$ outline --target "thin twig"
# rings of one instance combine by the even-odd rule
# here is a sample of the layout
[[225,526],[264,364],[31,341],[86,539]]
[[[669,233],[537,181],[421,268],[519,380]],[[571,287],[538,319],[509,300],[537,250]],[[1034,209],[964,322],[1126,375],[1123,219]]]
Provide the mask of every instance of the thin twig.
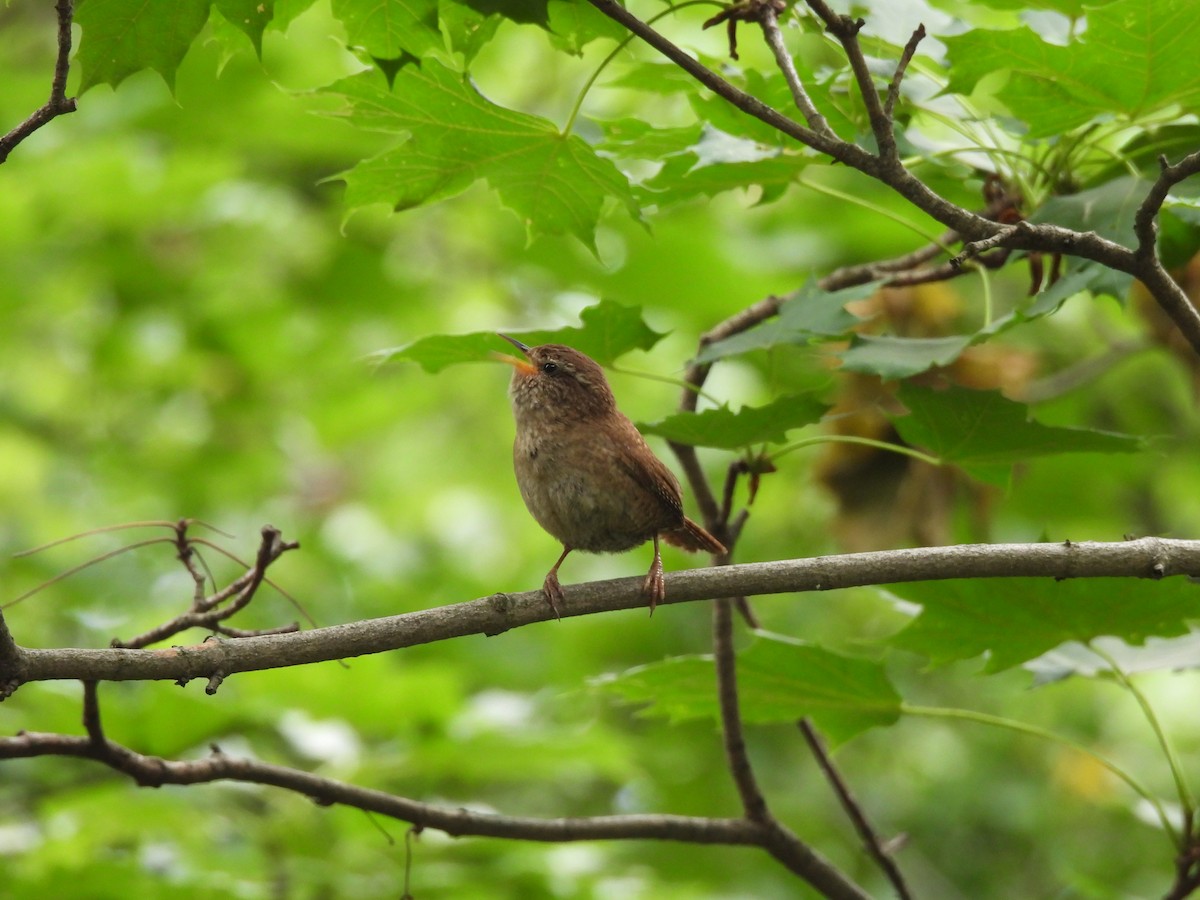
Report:
[[889,87],[883,108],[883,114],[894,127],[894,109],[899,97],[900,89],[903,78],[920,42],[926,35],[924,25],[920,24],[913,33],[902,52]]
[[[250,602],[265,579],[266,569],[285,552],[298,548],[299,543],[283,541],[281,533],[272,526],[263,526],[262,539],[254,563],[245,573],[225,587],[205,597],[200,591],[188,611],[141,634],[127,640],[114,639],[110,646],[120,649],[140,649],[159,642],[190,628],[202,627],[240,638],[250,635],[271,635],[295,631],[298,627],[293,624],[268,629],[250,630],[219,628],[218,624],[231,617],[242,609]],[[186,530],[186,522],[180,521],[181,532],[175,540],[180,549],[179,557],[194,578],[201,579],[197,584],[202,584],[203,576],[191,565],[189,540],[182,531]]]
[[96,748],[105,748],[107,743],[102,726],[98,697],[98,682],[89,680],[83,682],[83,702],[82,721],[89,739]]
[[818,111],[806,90],[795,67],[794,60],[786,48],[778,22],[778,14],[774,5],[769,3],[763,3],[760,8],[759,21],[767,43],[771,49],[788,85],[797,107],[804,116],[809,127],[816,131],[836,137],[825,116]]
[[962,251],[950,260],[950,265],[956,268],[960,267],[968,260],[978,256],[984,252],[1005,245],[1016,236],[1022,234],[1029,234],[1034,227],[1024,219],[1012,224],[1004,226],[990,237],[965,244]]
[[1187,178],[1200,172],[1200,149],[1183,158],[1178,164],[1172,165],[1164,155],[1159,157],[1160,173],[1140,205],[1135,215],[1134,229],[1138,242],[1137,254],[1142,259],[1147,261],[1155,256],[1157,236],[1157,217],[1172,187]]
[[886,849],[830,757],[819,734],[807,719],[801,719],[797,724],[817,762],[843,808],[863,842],[867,851],[880,867],[901,900],[912,900],[912,896],[902,875],[894,860]]
[[4,163],[15,148],[32,134],[58,116],[76,111],[76,99],[66,97],[66,89],[72,40],[73,0],[59,0],[55,5],[57,17],[57,54],[49,99],[24,121],[0,138],[0,164]]
[[808,6],[825,24],[828,31],[841,43],[865,106],[877,147],[878,158],[890,166],[901,166],[891,118],[880,103],[879,93],[858,39],[858,35],[866,21],[834,13],[823,0],[807,0]]

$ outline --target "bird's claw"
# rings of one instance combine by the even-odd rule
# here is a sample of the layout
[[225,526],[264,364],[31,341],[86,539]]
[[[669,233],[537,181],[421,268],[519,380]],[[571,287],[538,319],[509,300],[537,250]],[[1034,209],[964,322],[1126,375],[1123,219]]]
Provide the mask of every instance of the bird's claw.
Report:
[[552,571],[547,575],[543,585],[543,593],[557,620],[561,621],[561,605],[564,601],[564,596],[559,582],[556,573]]

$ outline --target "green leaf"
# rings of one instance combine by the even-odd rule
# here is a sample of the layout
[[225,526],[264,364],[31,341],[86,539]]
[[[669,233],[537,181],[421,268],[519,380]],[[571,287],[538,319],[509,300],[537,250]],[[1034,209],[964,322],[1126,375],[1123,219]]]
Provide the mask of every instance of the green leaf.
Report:
[[[651,349],[664,335],[647,326],[639,307],[626,307],[608,299],[581,311],[582,327],[567,327],[552,331],[504,332],[532,346],[547,343],[565,344],[583,352],[602,365],[610,365],[616,358],[633,349]],[[417,363],[428,372],[436,373],[450,365],[471,362],[491,361],[493,352],[501,351],[510,352],[514,349],[491,331],[458,335],[432,335],[403,346],[380,351],[372,355],[377,362],[401,360]]]
[[262,34],[274,16],[274,0],[213,0],[213,5],[228,22],[247,36],[253,44],[256,53],[261,60],[262,52]]
[[626,66],[618,76],[604,82],[605,87],[619,87],[651,93],[670,94],[685,92],[689,93],[694,89],[695,81],[684,71],[672,63],[660,63],[648,61],[638,61]]
[[1192,0],[1121,0],[1087,12],[1087,31],[1064,47],[1047,43],[1028,27],[1007,31],[976,30],[945,38],[951,76],[947,91],[970,94],[986,75],[1001,81],[996,94],[1012,113],[1029,124],[1031,137],[1058,135],[1098,117],[1122,115],[1131,119],[1148,116],[1172,104],[1195,107],[1200,100],[1200,68],[1194,65],[1194,49],[1200,41],[1200,22]]
[[762,192],[758,202],[765,203],[776,200],[797,181],[799,175],[812,160],[794,155],[778,155],[768,158],[737,162],[723,162],[701,165],[698,157],[689,153],[669,158],[656,175],[643,184],[641,193],[646,203],[656,203],[663,206],[685,202],[700,196],[711,197],[730,190],[760,187]]
[[841,356],[844,370],[875,374],[886,380],[906,378],[937,366],[945,366],[954,361],[975,339],[971,336],[954,336],[935,338],[909,338],[887,335],[855,335],[849,348]]
[[81,94],[93,86],[106,83],[115,88],[129,75],[146,68],[156,70],[173,91],[176,69],[209,18],[210,0],[182,0],[161,3],[142,0],[80,0],[76,7],[75,21],[83,31],[77,58],[82,73],[79,90]]
[[1123,176],[1091,189],[1074,194],[1052,198],[1046,202],[1030,217],[1033,222],[1054,224],[1080,231],[1094,231],[1103,237],[1130,247],[1135,241],[1134,220],[1137,210],[1149,191],[1151,183],[1136,176]]
[[591,4],[577,0],[549,0],[547,7],[549,28],[552,44],[562,51],[575,55],[581,55],[585,46],[593,40],[604,38],[619,41],[629,35],[621,25],[602,13]]
[[777,316],[753,328],[707,346],[696,357],[698,363],[711,363],[723,358],[761,349],[768,349],[781,344],[807,344],[815,341],[844,335],[861,320],[845,310],[846,304],[869,297],[875,290],[878,283],[872,282],[832,292],[822,290],[814,280],[810,280],[781,306]]
[[698,124],[673,128],[656,128],[651,124],[635,117],[607,121],[595,120],[605,132],[605,140],[596,148],[604,152],[624,158],[659,160],[685,152],[701,139],[702,126]]
[[937,390],[902,383],[897,395],[911,414],[893,420],[898,432],[907,443],[925,449],[945,461],[955,463],[982,480],[1003,484],[1012,465],[1036,456],[1081,452],[1133,452],[1141,448],[1143,441],[1133,436],[1102,431],[1047,426],[1029,419],[1028,406],[1004,398],[999,392],[977,391],[959,387]]
[[444,45],[438,25],[438,0],[332,0],[332,13],[344,24],[350,45],[364,48],[373,57],[384,59],[396,59],[406,53],[420,58],[434,50],[442,49]]
[[[834,746],[870,728],[890,726],[900,717],[900,698],[879,662],[834,653],[822,648],[759,632],[756,641],[736,657],[741,713],[746,721],[756,723],[793,723],[804,717],[811,718]],[[647,713],[668,717],[672,722],[700,719],[720,720],[712,657],[693,656],[675,658],[632,669],[599,684],[631,703],[646,704]]]
[[352,207],[385,201],[399,211],[458,194],[480,178],[498,191],[503,203],[520,217],[530,235],[571,233],[593,250],[595,226],[607,198],[622,200],[632,216],[639,216],[628,182],[611,161],[599,157],[587,143],[575,135],[562,135],[550,121],[495,105],[482,96],[465,77],[428,58],[418,67],[410,65],[397,75],[393,91],[372,71],[339,81],[326,90],[347,99],[346,117],[359,127],[402,135],[408,138],[397,147],[360,164],[343,176],[347,183],[347,203]]
[[787,431],[818,422],[828,407],[809,396],[784,396],[762,407],[744,407],[735,413],[727,407],[706,410],[698,413],[676,413],[655,423],[639,424],[639,429],[645,433],[658,435],[681,444],[727,449],[736,449],[759,443],[780,443],[785,442]]
[[439,7],[439,17],[442,29],[452,51],[462,55],[465,68],[485,45],[491,41],[502,19],[497,15],[486,15],[467,5],[445,0],[441,0]]
[[1187,633],[1187,620],[1200,615],[1200,587],[1184,577],[1173,577],[1159,581],[1144,579],[976,579],[894,585],[889,590],[900,598],[923,607],[917,618],[889,641],[891,645],[927,656],[935,666],[988,654],[986,672],[998,672],[1019,665],[1069,641],[1087,642],[1103,635],[1142,645],[1149,636],[1170,637]]
[[549,25],[548,0],[463,0],[464,4],[485,16],[498,15],[520,24],[534,24],[548,29]]

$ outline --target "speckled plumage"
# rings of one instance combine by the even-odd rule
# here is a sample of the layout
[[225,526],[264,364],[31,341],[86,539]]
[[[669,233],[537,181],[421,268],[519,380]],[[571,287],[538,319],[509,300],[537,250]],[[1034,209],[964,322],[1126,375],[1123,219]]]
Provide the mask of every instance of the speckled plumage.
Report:
[[571,347],[556,344],[528,347],[506,336],[527,358],[506,358],[515,368],[509,392],[515,417],[514,469],[524,502],[537,522],[564,545],[564,552],[548,575],[544,586],[547,599],[558,615],[562,594],[557,579],[557,568],[569,551],[620,552],[653,540],[656,554],[644,588],[652,610],[664,595],[658,536],[685,549],[724,553],[724,546],[684,514],[680,486],[674,475],[652,452],[632,422],[620,412],[600,365]]

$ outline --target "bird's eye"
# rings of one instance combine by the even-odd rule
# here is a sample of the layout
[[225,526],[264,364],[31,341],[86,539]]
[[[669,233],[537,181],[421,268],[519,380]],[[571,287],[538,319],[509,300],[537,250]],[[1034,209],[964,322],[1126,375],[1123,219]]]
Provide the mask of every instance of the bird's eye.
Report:
[[546,362],[541,365],[541,371],[547,374],[554,374],[558,369],[558,364],[553,362]]

